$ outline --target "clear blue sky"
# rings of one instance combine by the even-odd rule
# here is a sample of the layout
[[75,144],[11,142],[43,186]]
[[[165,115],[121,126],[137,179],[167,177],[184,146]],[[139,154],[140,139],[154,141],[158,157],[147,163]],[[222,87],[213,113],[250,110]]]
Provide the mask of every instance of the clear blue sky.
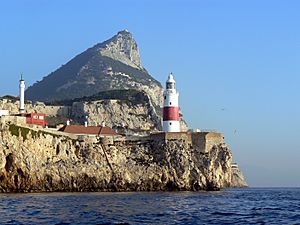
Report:
[[104,41],[125,28],[133,34],[139,46],[143,65],[159,81],[164,82],[169,72],[173,72],[178,84],[181,106],[185,118],[192,128],[214,129],[223,132],[234,155],[234,160],[238,162],[251,186],[300,186],[300,103],[300,1],[284,0],[205,0],[130,0],[108,1],[84,0],[80,1],[70,0],[2,0],[0,4],[0,95],[9,94],[17,95],[19,74],[23,71],[27,84],[31,84],[47,75],[79,53],[99,42]]

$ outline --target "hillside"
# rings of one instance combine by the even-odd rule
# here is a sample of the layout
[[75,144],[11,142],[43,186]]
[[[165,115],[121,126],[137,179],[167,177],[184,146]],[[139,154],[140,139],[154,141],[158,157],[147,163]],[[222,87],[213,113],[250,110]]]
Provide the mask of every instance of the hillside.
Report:
[[61,106],[59,105],[68,106],[72,106],[74,102],[89,102],[103,100],[121,100],[130,102],[134,104],[141,104],[145,103],[148,99],[147,95],[144,92],[132,89],[124,89],[122,90],[114,90],[102,91],[98,93],[94,94],[90,96],[86,96],[78,98],[73,99],[55,100],[49,102],[45,102],[46,105]]

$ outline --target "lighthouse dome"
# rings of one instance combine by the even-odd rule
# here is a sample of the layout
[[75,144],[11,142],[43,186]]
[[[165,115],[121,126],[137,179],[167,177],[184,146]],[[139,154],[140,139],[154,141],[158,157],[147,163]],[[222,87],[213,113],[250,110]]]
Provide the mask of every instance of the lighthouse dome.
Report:
[[167,82],[170,83],[175,83],[175,81],[172,73],[170,73],[168,77],[168,78]]

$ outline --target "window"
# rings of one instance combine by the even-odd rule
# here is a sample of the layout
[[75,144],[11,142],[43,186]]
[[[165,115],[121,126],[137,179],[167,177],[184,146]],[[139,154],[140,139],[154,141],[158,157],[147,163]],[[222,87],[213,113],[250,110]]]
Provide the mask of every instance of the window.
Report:
[[167,89],[175,89],[175,83],[169,82],[167,82],[167,86],[166,84]]
[[172,125],[172,122],[171,122],[168,124]]
[[171,105],[172,105],[171,101],[170,104]]
[[165,101],[166,100],[166,96],[164,96]]

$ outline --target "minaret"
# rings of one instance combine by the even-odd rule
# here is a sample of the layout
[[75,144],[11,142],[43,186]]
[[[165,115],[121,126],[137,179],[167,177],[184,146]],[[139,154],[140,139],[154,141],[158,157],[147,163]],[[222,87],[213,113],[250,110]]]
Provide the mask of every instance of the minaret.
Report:
[[179,97],[179,93],[176,90],[176,83],[173,77],[172,73],[171,72],[166,83],[166,89],[164,93],[164,97],[163,116],[163,131],[166,132],[180,132],[180,128],[179,107],[178,101]]
[[25,113],[25,80],[24,82],[23,77],[21,73],[21,78],[19,82],[19,91],[20,103],[19,112],[21,113]]

